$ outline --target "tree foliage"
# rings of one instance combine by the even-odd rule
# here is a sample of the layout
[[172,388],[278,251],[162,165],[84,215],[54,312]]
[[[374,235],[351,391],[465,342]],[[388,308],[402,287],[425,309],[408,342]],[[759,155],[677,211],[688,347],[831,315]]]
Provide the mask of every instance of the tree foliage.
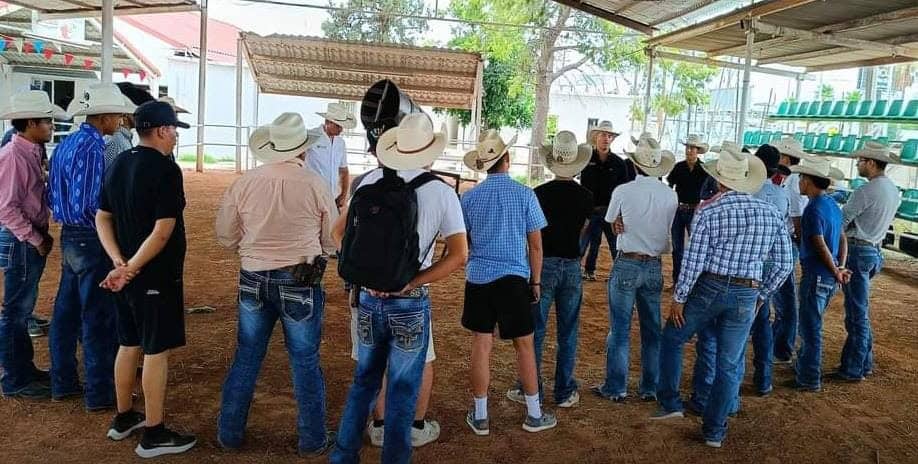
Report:
[[652,109],[657,113],[658,133],[658,138],[662,138],[668,116],[674,116],[682,113],[691,107],[706,106],[710,101],[710,93],[706,90],[706,86],[717,72],[716,68],[704,65],[666,60],[658,60],[659,66],[654,80],[655,94],[652,100]]
[[399,15],[425,15],[424,0],[344,0],[337,3],[333,0],[329,0],[329,6],[343,8],[339,10],[329,10],[329,19],[322,23],[322,29],[325,36],[330,39],[415,45],[429,29],[428,20],[421,18],[407,18]]
[[[483,82],[484,93],[482,104],[482,122],[485,127],[495,129],[505,127],[522,128],[531,126],[534,106],[534,100],[531,92],[525,92],[523,88],[513,85],[513,70],[510,64],[493,56],[484,67]],[[449,109],[447,113],[458,118],[459,122],[464,125],[471,124],[471,112],[467,110]]]

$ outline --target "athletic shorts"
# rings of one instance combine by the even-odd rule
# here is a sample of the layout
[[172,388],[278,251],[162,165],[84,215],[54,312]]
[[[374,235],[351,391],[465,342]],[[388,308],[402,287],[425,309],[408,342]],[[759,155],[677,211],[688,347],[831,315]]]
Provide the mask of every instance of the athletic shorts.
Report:
[[153,355],[186,345],[184,321],[183,287],[182,280],[152,279],[148,281],[136,281],[120,292],[115,293],[117,305],[117,325],[119,345],[129,347],[140,347],[145,355]]
[[[357,333],[357,320],[358,308],[350,305],[350,312],[351,316],[350,325],[351,347],[351,358],[356,362],[358,359],[358,347],[359,341]],[[429,340],[425,363],[432,363],[436,358],[434,347],[433,332],[433,325],[432,323],[429,332]]]
[[520,276],[506,276],[486,284],[474,284],[466,281],[464,308],[462,318],[462,324],[466,329],[479,333],[493,333],[495,326],[499,326],[499,334],[502,339],[513,339],[529,335],[534,333],[534,323],[532,311],[532,294],[528,281]]

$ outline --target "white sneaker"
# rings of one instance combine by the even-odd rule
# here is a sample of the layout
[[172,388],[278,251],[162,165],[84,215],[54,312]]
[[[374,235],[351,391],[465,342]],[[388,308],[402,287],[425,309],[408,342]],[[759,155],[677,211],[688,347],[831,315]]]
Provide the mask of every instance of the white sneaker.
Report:
[[718,448],[716,449],[722,448],[722,441],[706,440],[705,445],[712,448]]
[[580,400],[580,396],[579,392],[575,390],[566,400],[556,406],[563,408],[571,408],[578,404]]
[[367,432],[370,439],[371,444],[376,447],[382,447],[384,440],[384,426],[374,427],[373,423],[374,422],[370,421],[367,426]]
[[434,420],[430,420],[424,419],[424,426],[421,430],[411,426],[411,441],[413,448],[421,447],[437,440],[440,435],[440,426],[438,422]]
[[506,397],[510,400],[519,404],[526,405],[524,393],[521,389],[515,388],[509,389],[506,393]]

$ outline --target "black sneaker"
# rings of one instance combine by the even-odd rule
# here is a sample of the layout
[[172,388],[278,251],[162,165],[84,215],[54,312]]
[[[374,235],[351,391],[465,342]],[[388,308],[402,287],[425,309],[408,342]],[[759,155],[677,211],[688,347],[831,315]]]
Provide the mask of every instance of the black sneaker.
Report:
[[184,453],[194,447],[196,443],[196,439],[194,435],[183,435],[162,426],[155,430],[148,428],[145,431],[142,439],[135,449],[135,453],[142,458],[152,458],[164,455]]
[[38,327],[43,328],[48,328],[50,325],[50,321],[33,315],[30,319],[30,321],[34,322]]
[[145,414],[132,410],[125,413],[117,414],[113,419],[107,434],[108,438],[115,441],[119,441],[127,438],[135,431],[145,427]]
[[31,338],[36,338],[46,336],[45,329],[37,324],[34,319],[29,319],[27,322],[28,333]]
[[7,398],[39,399],[46,399],[50,398],[51,394],[50,386],[47,383],[38,381],[32,381],[20,390],[8,393],[4,392],[3,396]]

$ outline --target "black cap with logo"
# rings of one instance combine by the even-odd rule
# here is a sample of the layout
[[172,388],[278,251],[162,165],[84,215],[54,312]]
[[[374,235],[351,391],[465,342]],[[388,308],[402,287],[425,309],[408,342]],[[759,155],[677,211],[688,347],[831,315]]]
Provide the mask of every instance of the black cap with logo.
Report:
[[173,126],[186,129],[190,127],[189,124],[179,121],[173,107],[169,103],[158,101],[150,101],[137,107],[133,114],[136,129],[143,129],[167,126]]

